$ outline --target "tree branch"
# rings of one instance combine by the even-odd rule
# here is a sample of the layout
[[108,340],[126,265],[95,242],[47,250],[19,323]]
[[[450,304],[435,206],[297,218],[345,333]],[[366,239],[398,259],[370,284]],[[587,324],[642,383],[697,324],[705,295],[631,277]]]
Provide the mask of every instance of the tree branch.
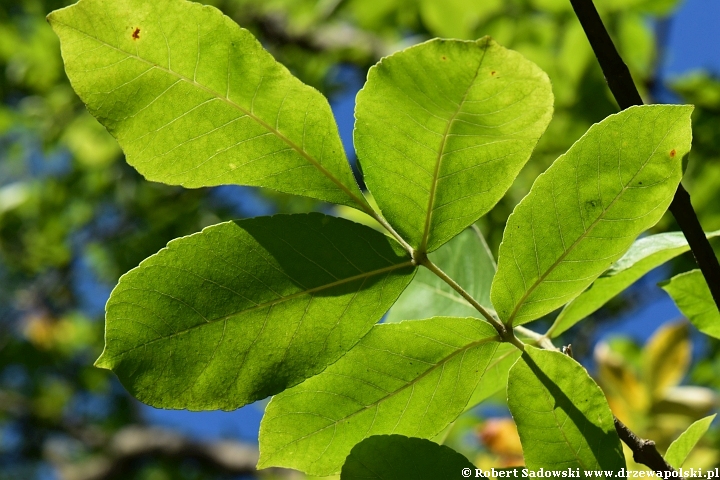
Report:
[[145,458],[162,458],[174,460],[181,460],[191,458],[207,466],[222,472],[235,475],[267,475],[273,478],[294,479],[302,478],[299,474],[290,470],[273,468],[259,472],[255,468],[258,458],[257,447],[228,440],[209,442],[197,442],[170,430],[153,427],[145,427],[137,425],[124,428],[111,437],[105,450],[105,454],[97,455],[78,463],[61,458],[49,459],[59,466],[60,475],[63,480],[107,480],[119,478],[126,478],[138,461]]
[[[594,5],[592,0],[569,0],[583,28],[601,67],[609,87],[621,109],[644,104],[629,71],[616,49]],[[709,242],[704,233],[690,200],[690,195],[680,183],[669,208],[685,236],[696,261],[709,287],[718,310],[720,310],[720,264]]]
[[669,465],[656,449],[654,441],[640,438],[633,432],[622,422],[618,418],[614,416],[614,422],[616,431],[621,439],[633,452],[633,458],[636,462],[647,466],[656,472],[675,472],[672,466]]

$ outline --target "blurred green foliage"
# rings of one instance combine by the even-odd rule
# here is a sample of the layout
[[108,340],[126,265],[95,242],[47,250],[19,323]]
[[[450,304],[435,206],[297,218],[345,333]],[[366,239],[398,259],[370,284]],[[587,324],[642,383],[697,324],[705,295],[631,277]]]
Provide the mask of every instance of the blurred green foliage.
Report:
[[[0,207],[0,478],[36,478],[53,465],[82,464],[88,457],[105,452],[109,438],[124,425],[143,421],[135,404],[111,376],[90,366],[102,347],[101,304],[119,276],[174,239],[226,219],[276,211],[306,211],[328,207],[312,201],[232,187],[190,190],[147,182],[125,164],[116,142],[86,111],[73,92],[62,69],[58,41],[44,19],[46,14],[69,3],[63,0],[0,0]],[[434,36],[474,39],[486,34],[523,54],[549,73],[556,99],[554,118],[534,155],[504,200],[479,223],[495,252],[507,217],[540,173],[594,123],[618,110],[567,0],[216,0],[212,3],[256,35],[273,55],[298,77],[333,98],[344,91],[340,72],[349,69],[362,82],[368,68],[383,55]],[[670,88],[681,101],[695,104],[693,148],[685,180],[706,231],[720,228],[720,203],[716,199],[720,177],[720,80],[699,72],[660,86],[657,72],[664,46],[658,45],[654,28],[678,6],[678,0],[595,0],[647,103],[663,88]],[[135,465],[126,478],[218,478],[222,474],[199,465],[149,459]],[[718,389],[720,361],[708,359],[690,376],[695,381]],[[638,348],[616,346],[632,364],[621,368],[632,371]],[[667,215],[655,230],[676,230],[672,218]],[[712,342],[707,352],[717,353],[720,347]],[[685,416],[684,427],[697,416]]]

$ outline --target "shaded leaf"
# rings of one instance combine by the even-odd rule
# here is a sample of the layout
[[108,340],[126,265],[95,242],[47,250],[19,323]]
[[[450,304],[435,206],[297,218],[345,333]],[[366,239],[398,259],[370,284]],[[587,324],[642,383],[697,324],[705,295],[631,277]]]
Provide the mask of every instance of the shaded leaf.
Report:
[[448,447],[421,438],[410,438],[400,435],[376,435],[366,439],[354,447],[342,467],[341,480],[367,480],[371,479],[414,480],[461,479],[471,475],[463,475],[463,470],[475,476],[475,466],[464,456]]
[[[437,250],[429,255],[430,260],[460,285],[482,305],[491,310],[490,295],[490,287],[496,266],[494,259],[481,233],[475,226],[464,231]],[[444,281],[427,269],[421,267],[411,283],[391,309],[386,319],[387,322],[443,316],[472,316],[480,318],[480,313]]]
[[660,284],[663,289],[671,296],[678,307],[686,318],[702,332],[716,338],[720,338],[720,312],[715,304],[708,286],[701,271],[696,269],[676,276],[666,282]]
[[386,311],[409,282],[414,272],[410,259],[388,238],[370,228],[341,219],[313,213],[262,217],[211,226],[199,233],[170,242],[168,246],[122,277],[107,303],[105,349],[96,365],[114,370],[126,388],[138,399],[158,408],[232,409],[279,392],[319,372],[350,349]]
[[339,472],[344,460],[354,445],[372,435],[397,433],[432,439],[461,413],[487,368],[499,343],[495,328],[479,318],[440,318],[377,325],[348,353],[320,374],[274,397],[267,407],[260,429],[260,467],[279,466],[293,468],[315,475],[327,475]]
[[83,0],[74,5],[54,12],[47,18],[60,39],[66,71],[75,90],[91,112],[119,142],[130,164],[150,180],[188,187],[197,187],[227,184],[254,185],[342,204],[365,207],[365,202],[349,167],[328,102],[320,93],[296,79],[264,49],[254,37],[215,8],[181,0],[119,0],[111,2],[100,0]]
[[709,428],[716,415],[716,414],[706,417],[695,422],[676,439],[671,444],[666,453],[664,458],[673,468],[678,469],[682,467],[689,454]]
[[[584,292],[565,306],[556,319],[550,333],[551,337],[556,337],[584,318],[596,311],[611,299],[653,269],[689,250],[689,246],[682,232],[671,232],[653,235],[637,240],[624,255],[605,272]],[[720,230],[706,234],[709,239],[720,235]]]
[[540,317],[573,299],[625,253],[638,235],[658,221],[669,205],[682,175],[681,160],[690,148],[691,135],[690,122],[691,106],[650,105],[629,108],[596,124],[547,170],[535,182],[529,194],[522,200],[508,220],[499,252],[498,270],[492,285],[491,298],[499,317],[507,324],[522,324]]
[[615,430],[613,417],[603,393],[582,366],[569,357],[559,352],[542,350],[526,345],[525,352],[511,369],[508,382],[508,405],[518,427],[527,469],[563,470],[568,468],[586,471],[613,471],[602,477],[610,477],[626,466],[618,436]]
[[487,37],[476,41],[443,40],[435,39],[386,57],[369,71],[367,83],[357,96],[355,142],[365,181],[387,219],[412,246],[422,251],[432,251],[469,226],[498,202],[524,165],[551,118],[553,100],[550,83],[545,73],[518,53],[507,50]]
[[678,385],[687,372],[691,360],[692,348],[689,336],[688,324],[683,321],[662,325],[648,341],[642,352],[642,366],[644,379],[649,388],[651,394],[657,399],[662,398],[665,391],[670,387]]

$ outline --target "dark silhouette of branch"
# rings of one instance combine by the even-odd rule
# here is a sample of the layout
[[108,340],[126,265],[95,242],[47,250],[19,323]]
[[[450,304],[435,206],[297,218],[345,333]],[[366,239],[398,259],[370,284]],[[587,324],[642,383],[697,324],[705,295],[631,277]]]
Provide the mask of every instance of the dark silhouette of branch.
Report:
[[255,466],[259,457],[257,447],[230,440],[207,442],[194,441],[174,431],[158,428],[135,425],[126,427],[114,434],[108,441],[103,453],[78,462],[69,462],[65,459],[53,459],[59,468],[61,479],[66,480],[104,480],[128,478],[128,474],[140,460],[148,458],[177,460],[192,459],[217,471],[235,475],[256,475],[261,477],[269,475],[273,478],[300,478],[297,473],[289,470],[273,468],[257,472]]
[[620,438],[633,451],[633,458],[636,462],[647,466],[656,472],[674,472],[673,467],[669,465],[656,449],[654,441],[640,438],[616,417],[614,417],[615,428]]
[[[644,104],[631,75],[629,69],[620,56],[607,31],[594,5],[592,0],[569,0],[583,28],[601,67],[609,87],[621,109]],[[720,265],[709,242],[704,233],[690,200],[690,195],[680,183],[669,209],[683,232],[698,265],[709,287],[716,305],[720,311]]]

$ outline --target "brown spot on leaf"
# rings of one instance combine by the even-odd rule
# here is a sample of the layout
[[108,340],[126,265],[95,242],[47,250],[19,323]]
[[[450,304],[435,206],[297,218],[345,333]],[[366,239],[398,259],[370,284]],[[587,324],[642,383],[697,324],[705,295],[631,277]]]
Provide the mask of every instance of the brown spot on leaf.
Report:
[[140,28],[135,28],[132,34],[132,38],[135,40],[138,40],[140,37]]
[[446,60],[447,59],[446,56],[442,56],[442,58],[441,56],[442,60]]
[[673,148],[670,152],[670,157],[673,158],[676,156],[676,150],[674,149]]
[[496,71],[491,71],[491,75],[494,76],[496,73]]

